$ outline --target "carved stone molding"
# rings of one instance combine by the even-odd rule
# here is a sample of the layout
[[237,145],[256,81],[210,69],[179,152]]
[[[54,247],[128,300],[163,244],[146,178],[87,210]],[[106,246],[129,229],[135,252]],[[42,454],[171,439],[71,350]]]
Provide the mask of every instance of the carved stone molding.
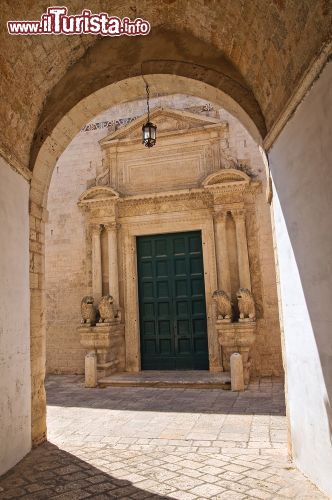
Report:
[[106,231],[115,231],[121,228],[121,224],[120,224],[117,222],[108,222],[104,224],[103,225]]
[[231,210],[231,212],[232,216],[236,223],[237,222],[245,222],[246,214],[245,210],[239,209],[235,209],[237,210]]
[[101,224],[95,223],[91,223],[89,226],[90,233],[91,235],[96,234],[100,234],[102,232],[103,226],[102,228]]
[[215,211],[213,215],[215,222],[218,222],[222,224],[226,224],[227,218],[227,211]]

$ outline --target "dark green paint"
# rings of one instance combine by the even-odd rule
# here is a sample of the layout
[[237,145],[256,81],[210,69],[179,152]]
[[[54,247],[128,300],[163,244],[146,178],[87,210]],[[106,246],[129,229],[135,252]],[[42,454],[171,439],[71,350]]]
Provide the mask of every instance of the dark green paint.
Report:
[[195,232],[177,233],[137,237],[138,278],[141,343],[142,369],[155,370],[208,369],[208,348],[204,280],[201,233]]

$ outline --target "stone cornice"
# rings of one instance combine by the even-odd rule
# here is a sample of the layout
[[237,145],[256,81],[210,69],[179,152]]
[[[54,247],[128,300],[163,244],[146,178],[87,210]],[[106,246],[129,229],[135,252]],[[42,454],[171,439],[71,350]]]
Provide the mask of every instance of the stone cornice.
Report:
[[234,168],[223,168],[211,174],[203,181],[202,185],[206,188],[210,189],[216,186],[222,186],[230,184],[234,185],[245,184],[251,184],[251,179],[246,173],[241,170]]
[[119,196],[109,198],[105,197],[93,199],[84,199],[84,202],[81,195],[78,205],[85,208],[102,208],[108,205],[121,204],[139,205],[141,203],[161,203],[169,201],[187,201],[199,199],[204,200],[209,204],[213,203],[213,199],[217,196],[219,200],[224,194],[228,196],[233,193],[242,196],[246,194],[258,194],[261,190],[261,181],[244,182],[240,181],[223,184],[215,184],[207,187],[171,191],[156,193],[149,193],[137,195]]
[[119,198],[119,194],[114,189],[109,186],[94,186],[83,192],[79,197],[78,206],[83,207],[92,207],[104,206],[108,204],[114,204]]
[[[219,131],[226,131],[228,128],[228,124],[217,119],[199,115],[185,111],[168,108],[155,108],[150,114],[150,120],[158,122],[158,118],[164,120],[170,118],[176,121],[180,121],[184,123],[195,123],[195,127],[190,127],[186,126],[169,130],[164,130],[160,129],[158,132],[158,138],[168,137],[186,134],[191,134],[204,131],[208,131],[211,129],[215,129]],[[108,135],[98,142],[102,148],[123,145],[127,146],[131,144],[141,143],[141,129],[143,124],[146,120],[146,115],[144,114],[122,128]],[[138,132],[137,138],[129,135],[134,132]]]
[[[221,134],[226,130],[222,123],[215,125],[205,125],[199,128],[174,130],[165,132],[157,131],[157,137],[158,143],[162,145],[167,144],[180,144],[196,142],[200,141],[209,144],[212,140],[216,140],[222,136]],[[107,149],[111,154],[112,150],[115,153],[129,152],[136,149],[137,147],[141,145],[142,141],[141,137],[133,138],[125,138],[117,139],[101,144],[101,149]]]
[[124,196],[119,199],[119,202],[123,203],[130,202],[153,201],[161,202],[170,200],[174,201],[181,200],[193,199],[205,197],[206,198],[210,198],[209,193],[205,190],[201,188],[194,188],[192,189],[178,190],[162,192],[158,193],[149,193],[145,194]]

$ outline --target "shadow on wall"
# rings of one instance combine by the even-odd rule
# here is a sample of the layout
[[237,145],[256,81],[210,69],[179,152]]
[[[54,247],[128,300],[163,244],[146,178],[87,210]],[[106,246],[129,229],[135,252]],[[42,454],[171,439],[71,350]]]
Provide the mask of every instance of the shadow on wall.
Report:
[[332,443],[332,410],[331,405],[327,398],[324,399],[324,404],[328,420],[329,429],[330,439],[331,445]]
[[[100,470],[86,462],[48,442],[31,451],[14,469],[0,478],[0,499],[19,498],[38,498],[42,499],[55,497],[60,498],[84,498],[91,495],[101,494],[113,498],[129,498],[136,494],[138,498],[146,498],[151,493],[133,486],[130,481],[118,479]],[[154,494],[153,499],[165,499],[169,497]]]
[[263,384],[260,391],[258,380],[250,383],[249,390],[241,393],[218,389],[199,389],[175,388],[171,389],[144,387],[114,387],[85,389],[83,377],[71,375],[51,375],[46,378],[47,406],[94,408],[122,411],[173,412],[209,414],[248,414],[285,416],[285,404],[282,379],[274,379],[267,390]]
[[[284,328],[289,392],[294,397],[290,404],[291,416],[301,428],[297,432],[298,450],[304,456],[303,448],[308,452],[312,446],[327,468],[332,456],[325,432],[332,438],[332,338],[331,334],[332,316],[332,252],[331,214],[332,210],[332,177],[331,173],[332,135],[332,86],[332,64],[328,63],[322,73],[281,134],[269,154],[270,163],[275,187],[274,210]],[[325,477],[330,486],[330,477]]]

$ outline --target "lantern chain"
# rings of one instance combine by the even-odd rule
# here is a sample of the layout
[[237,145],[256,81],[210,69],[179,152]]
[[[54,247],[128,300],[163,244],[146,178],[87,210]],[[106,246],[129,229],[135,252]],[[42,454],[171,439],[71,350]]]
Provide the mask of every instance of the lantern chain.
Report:
[[146,82],[146,86],[147,102],[147,109],[148,119],[148,123],[150,120],[150,104],[149,106],[150,93],[149,86]]

